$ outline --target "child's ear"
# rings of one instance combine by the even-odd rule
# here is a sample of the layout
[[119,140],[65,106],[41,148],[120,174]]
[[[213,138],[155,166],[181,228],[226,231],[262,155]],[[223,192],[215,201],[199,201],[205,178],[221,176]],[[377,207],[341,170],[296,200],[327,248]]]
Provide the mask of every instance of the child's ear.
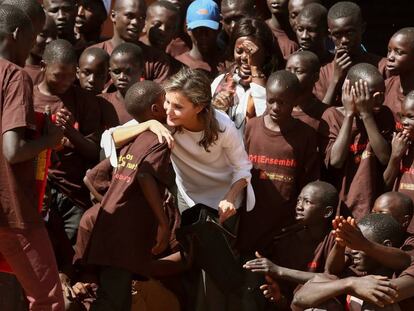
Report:
[[114,10],[111,10],[110,18],[113,23],[115,23],[116,13]]
[[159,112],[159,108],[156,104],[152,104],[150,109],[152,113],[156,113],[155,114]]
[[411,223],[412,217],[413,216],[408,215],[404,215],[404,220],[402,224],[402,225],[404,228],[408,228],[409,224]]
[[393,246],[391,240],[387,239],[385,240],[384,240],[382,244],[385,246],[390,247],[392,247]]
[[324,218],[327,219],[328,219],[333,216],[334,210],[335,209],[331,206],[327,206],[325,209],[325,211]]
[[377,92],[373,94],[373,98],[375,102],[378,106],[382,105],[384,103],[385,97],[384,92]]
[[41,60],[40,64],[41,70],[43,73],[45,71],[46,67],[46,62],[45,64],[44,60]]
[[80,69],[77,65],[76,70],[76,76],[79,81],[80,73]]
[[17,27],[16,28],[12,33],[13,39],[16,40],[17,40],[17,38],[20,34],[20,29],[21,28]]

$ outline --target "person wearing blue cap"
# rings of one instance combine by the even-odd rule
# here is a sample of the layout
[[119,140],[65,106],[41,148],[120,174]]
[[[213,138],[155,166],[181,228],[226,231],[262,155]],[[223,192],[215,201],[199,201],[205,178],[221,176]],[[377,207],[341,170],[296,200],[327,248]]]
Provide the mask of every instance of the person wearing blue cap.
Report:
[[217,36],[219,32],[220,22],[220,12],[217,3],[212,0],[196,0],[191,3],[187,10],[186,19],[187,32],[191,39],[192,43],[192,49],[176,57],[176,59],[187,66],[192,69],[202,69],[208,72],[213,79],[219,72],[224,70],[224,59],[222,54],[217,45]]

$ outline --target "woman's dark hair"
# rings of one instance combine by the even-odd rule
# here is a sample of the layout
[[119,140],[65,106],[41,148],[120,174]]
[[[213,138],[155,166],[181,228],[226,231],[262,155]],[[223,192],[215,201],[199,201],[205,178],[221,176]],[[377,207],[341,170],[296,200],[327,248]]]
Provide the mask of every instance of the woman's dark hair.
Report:
[[239,20],[235,25],[232,32],[230,40],[230,46],[232,53],[233,53],[237,39],[241,37],[245,37],[249,36],[258,39],[261,43],[266,53],[265,65],[264,69],[267,76],[276,69],[278,65],[283,63],[284,61],[277,42],[274,37],[272,32],[265,22],[261,20],[247,17],[246,17]]

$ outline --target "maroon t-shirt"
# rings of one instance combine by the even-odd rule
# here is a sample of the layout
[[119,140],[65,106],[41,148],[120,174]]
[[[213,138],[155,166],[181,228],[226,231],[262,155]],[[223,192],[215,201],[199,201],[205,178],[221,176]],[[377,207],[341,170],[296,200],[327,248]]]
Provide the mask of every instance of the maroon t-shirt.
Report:
[[137,175],[143,173],[152,175],[158,184],[159,194],[163,198],[165,187],[171,182],[172,172],[170,164],[170,152],[166,143],[160,144],[155,134],[148,132],[144,132],[136,138],[136,140],[121,150],[117,169],[114,173],[110,187],[102,202],[102,207],[99,213],[91,239],[88,255],[88,263],[123,268],[143,276],[149,276],[149,264],[152,258],[151,249],[155,244],[157,228],[157,220],[140,187]]
[[[334,61],[333,61],[320,68],[319,79],[315,85],[314,89],[314,93],[318,99],[323,100],[330,84],[333,80],[334,68]],[[369,63],[377,67],[378,67],[381,57],[370,53],[363,53],[357,60],[353,60],[355,64],[360,63]],[[341,97],[341,91],[339,91],[332,105],[335,106],[342,106]],[[339,89],[341,90],[341,86]]]
[[390,108],[394,115],[396,121],[398,122],[399,120],[398,114],[401,110],[401,105],[404,100],[406,96],[403,93],[401,87],[400,77],[398,76],[392,76],[386,80],[385,83],[386,88],[384,104]]
[[[330,176],[330,180],[337,188],[339,192],[342,208],[347,208],[357,220],[370,212],[375,199],[383,192],[383,179],[382,175],[385,168],[376,157],[368,140],[368,136],[362,121],[358,119],[354,120],[352,127],[351,138],[351,143],[348,150],[347,158],[342,169],[336,169],[330,166],[331,149],[337,138],[345,117],[340,110],[342,108],[330,107],[323,114],[319,130],[320,138],[320,150],[325,156],[325,165],[328,169],[328,176]],[[392,134],[395,127],[394,123],[394,119],[390,110],[386,106],[382,106],[379,112],[374,115],[376,123],[381,134],[387,141],[391,141]]]
[[[157,82],[161,82],[165,80],[170,76],[173,71],[170,64],[168,57],[165,53],[153,47],[146,45],[141,42],[137,42],[137,44],[142,50],[145,67],[144,70],[144,76],[145,80],[152,80]],[[106,51],[110,56],[114,49],[111,39],[94,45],[92,47],[100,48]]]
[[173,57],[175,57],[184,53],[190,50],[190,48],[186,43],[184,40],[179,37],[177,37],[170,42],[166,49],[166,53],[167,53]]
[[[1,150],[0,158],[0,227],[15,228],[23,229],[42,225],[42,220],[37,209],[37,197],[35,181],[35,170],[34,159],[14,164],[10,164],[5,158]],[[0,113],[1,125],[0,145],[3,146],[3,135],[8,131],[19,128],[26,128],[28,131],[36,129],[32,98],[32,82],[29,76],[23,69],[12,63],[4,59],[0,59],[0,103],[1,109]]]
[[266,22],[271,30],[277,42],[281,52],[285,60],[293,53],[299,49],[299,45],[294,41],[289,38],[285,31],[284,31],[280,29],[276,29],[272,27],[270,27],[269,22],[270,21],[266,21]]
[[[410,197],[414,202],[414,149],[411,144],[407,152],[403,157],[400,164],[400,171],[397,177],[396,181],[394,185],[394,190],[402,193]],[[412,218],[408,231],[414,233],[414,221]]]
[[[34,87],[33,96],[34,106],[36,111],[44,111],[46,105],[50,106],[52,115],[56,113],[62,108],[66,108],[72,113],[75,122],[74,127],[85,137],[98,145],[101,133],[101,112],[97,98],[89,92],[84,90],[79,87],[73,86],[64,94],[57,96],[41,94],[38,87]],[[49,170],[49,178],[58,189],[72,200],[76,204],[81,207],[86,208],[91,207],[89,192],[83,182],[86,171],[98,162],[98,158],[92,161],[81,155],[71,143],[68,141],[56,151],[57,161],[53,162]]]
[[293,110],[291,115],[295,118],[300,120],[310,126],[316,130],[318,129],[321,118],[324,112],[328,107],[328,106],[323,103],[315,97],[312,100],[312,105],[310,105],[305,109],[307,110]]
[[99,194],[104,195],[109,188],[112,177],[113,169],[109,158],[103,160],[94,167],[86,172],[86,176],[89,181]]
[[[104,123],[108,123],[109,127],[111,127],[124,124],[134,118],[127,112],[125,105],[124,100],[120,100],[117,95],[117,91],[113,93],[104,93],[98,96],[106,100],[107,102],[111,104],[114,110],[107,106],[107,104],[103,105],[102,113],[105,120]],[[115,110],[116,115],[113,114]]]
[[38,84],[42,81],[44,76],[44,72],[41,70],[41,66],[37,65],[34,65],[26,64],[24,68],[23,68],[27,73],[30,77],[32,79],[33,85],[37,85]]
[[287,132],[274,132],[264,126],[264,116],[250,119],[246,126],[245,139],[247,152],[253,165],[252,174],[252,185],[255,192],[256,202],[254,209],[250,212],[242,211],[240,220],[239,233],[239,245],[241,250],[249,252],[266,248],[278,232],[295,221],[295,209],[297,196],[305,184],[319,178],[319,166],[316,139],[316,133],[311,127],[294,118],[292,126]]

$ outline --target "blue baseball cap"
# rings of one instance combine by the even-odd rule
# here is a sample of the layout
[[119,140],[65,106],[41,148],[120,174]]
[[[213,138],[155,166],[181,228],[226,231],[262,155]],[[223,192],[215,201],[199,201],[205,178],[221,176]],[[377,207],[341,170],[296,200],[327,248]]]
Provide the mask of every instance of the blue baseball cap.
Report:
[[187,28],[190,30],[194,29],[198,27],[207,27],[216,30],[220,29],[219,28],[220,14],[219,9],[217,3],[212,0],[194,0],[188,8],[186,18],[187,24]]

